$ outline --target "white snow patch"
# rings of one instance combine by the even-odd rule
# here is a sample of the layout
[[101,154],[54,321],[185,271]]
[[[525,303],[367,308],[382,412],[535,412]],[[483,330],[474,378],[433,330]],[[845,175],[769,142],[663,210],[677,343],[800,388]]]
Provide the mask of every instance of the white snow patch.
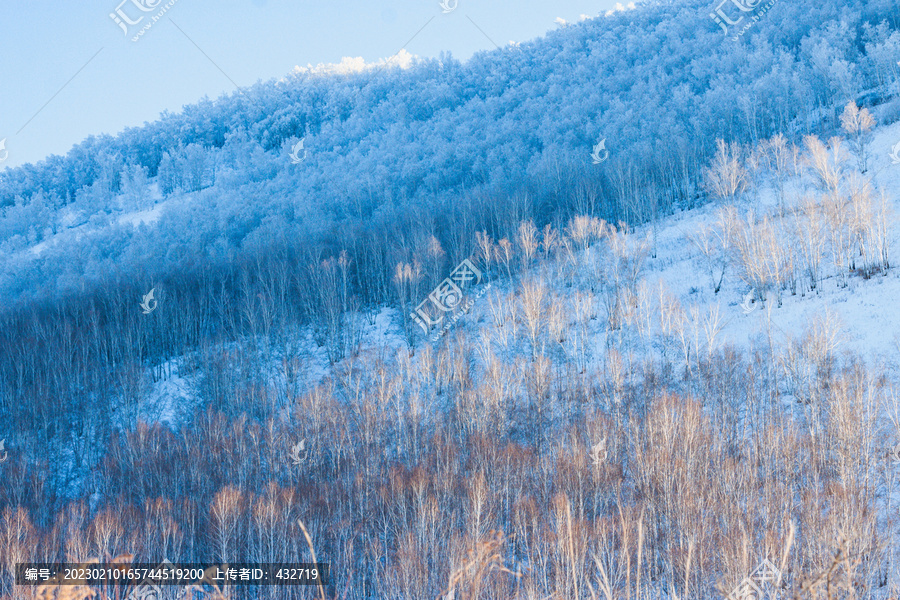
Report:
[[150,390],[146,397],[139,407],[139,419],[143,422],[164,424],[173,429],[183,422],[183,416],[191,405],[194,397],[189,378],[181,374],[180,367],[184,361],[180,359],[175,359],[162,366],[161,371],[168,373],[165,378],[150,384]]
[[136,226],[143,224],[151,225],[157,222],[164,210],[166,203],[161,203],[149,209],[125,214],[118,217],[117,222],[121,224],[129,224]]
[[417,57],[402,48],[395,56],[372,63],[368,63],[361,57],[343,57],[340,63],[320,63],[315,66],[309,63],[306,67],[295,66],[291,73],[297,75],[324,75],[357,73],[382,67],[388,64],[398,66],[402,69],[408,69],[413,65]]

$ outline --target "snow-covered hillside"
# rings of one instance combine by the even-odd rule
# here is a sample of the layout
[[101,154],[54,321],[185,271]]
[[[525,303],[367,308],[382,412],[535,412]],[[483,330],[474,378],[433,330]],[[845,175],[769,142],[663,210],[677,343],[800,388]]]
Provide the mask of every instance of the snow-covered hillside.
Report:
[[332,580],[321,587],[231,588],[231,598],[670,600],[740,598],[762,586],[771,598],[892,600],[900,596],[897,507],[900,464],[900,165],[900,16],[892,0],[768,4],[737,43],[724,39],[706,0],[638,4],[561,26],[543,38],[495,49],[461,63],[449,57],[370,64],[355,60],[304,69],[118,134],[87,139],[66,155],[0,172],[0,600],[20,597],[9,565],[26,561],[311,562],[328,561]]

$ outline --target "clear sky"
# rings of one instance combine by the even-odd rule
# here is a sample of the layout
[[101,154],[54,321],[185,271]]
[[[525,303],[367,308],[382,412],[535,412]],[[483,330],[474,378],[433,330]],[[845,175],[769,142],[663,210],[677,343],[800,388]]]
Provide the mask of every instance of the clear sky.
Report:
[[[363,57],[368,63],[393,56],[403,47],[414,56],[435,57],[443,50],[464,61],[476,52],[538,37],[555,27],[557,17],[573,22],[583,14],[595,16],[612,8],[616,0],[443,0],[455,10],[445,13],[437,0],[331,0],[88,0],[7,2],[0,9],[0,140],[7,140],[0,151],[0,169],[37,161],[51,154],[63,154],[89,134],[112,133],[156,119],[163,110],[175,112],[205,96],[214,99],[239,87],[284,76],[298,65],[340,62],[342,57]],[[168,4],[173,5],[134,43],[133,36]]]

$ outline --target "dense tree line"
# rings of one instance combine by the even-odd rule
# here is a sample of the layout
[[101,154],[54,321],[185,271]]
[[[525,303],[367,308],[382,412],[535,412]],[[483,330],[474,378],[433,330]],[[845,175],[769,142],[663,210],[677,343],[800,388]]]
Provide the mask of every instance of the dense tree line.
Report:
[[[511,239],[477,235],[475,261],[498,285],[440,344],[362,345],[354,332],[361,324],[348,290],[349,255],[304,264],[286,256],[244,269],[234,282],[207,270],[198,289],[164,287],[159,312],[146,319],[114,297],[94,297],[95,305],[32,314],[31,322],[3,323],[7,388],[19,391],[17,421],[57,428],[32,441],[16,438],[0,489],[0,554],[6,562],[106,559],[128,554],[138,561],[310,561],[312,552],[300,524],[309,529],[316,556],[331,563],[334,579],[324,592],[327,598],[437,597],[488,598],[655,598],[663,594],[716,599],[736,586],[764,556],[778,563],[790,592],[806,599],[827,586],[842,599],[897,589],[891,492],[896,478],[883,444],[899,381],[883,366],[869,366],[839,345],[841,326],[826,314],[812,319],[796,338],[759,340],[743,350],[724,342],[720,307],[693,305],[648,278],[652,235],[580,215],[558,230],[521,221]],[[863,283],[874,274],[841,262],[834,221],[808,231],[811,210],[828,211],[829,190],[820,170],[821,141],[808,139],[785,205],[756,206],[750,201],[759,173],[741,161],[748,188],[720,208],[711,231],[694,237],[697,263],[728,271],[731,289],[759,284],[763,299],[774,304],[793,279],[772,265],[797,263],[797,278],[809,275],[804,257],[820,263],[816,286],[841,287],[844,274]],[[139,404],[149,381],[133,349],[161,368],[145,369],[151,380],[191,376],[198,405],[176,427],[142,421]],[[335,363],[320,383],[308,384],[315,357],[290,330],[304,310],[315,316],[314,333]],[[425,276],[445,268],[441,245],[432,239],[420,264],[399,264],[393,281],[398,292]],[[237,589],[232,597],[313,598],[315,589]],[[121,312],[119,338],[103,336],[103,316]],[[787,232],[785,237],[752,235],[760,222]],[[0,574],[0,595],[12,592],[9,567]],[[757,255],[740,244],[748,237],[765,243]],[[857,173],[840,172],[836,189],[843,190]],[[736,206],[753,207],[753,218],[735,219]],[[856,230],[878,229],[878,213]],[[808,248],[797,241],[823,235]],[[201,351],[187,351],[196,340],[204,340]],[[50,438],[66,435],[64,448]]]
[[[886,274],[891,266],[889,202],[870,180],[867,144],[876,113],[884,122],[897,118],[898,7],[869,2],[808,7],[778,2],[741,45],[724,45],[704,3],[657,5],[563,29],[537,41],[480,55],[463,65],[448,56],[409,69],[325,77],[308,74],[258,86],[118,135],[87,140],[68,155],[4,172],[0,187],[0,295],[0,433],[11,453],[0,488],[0,560],[77,560],[131,553],[148,560],[303,559],[309,549],[297,529],[301,518],[339,577],[328,593],[337,597],[437,596],[452,587],[460,597],[616,597],[623,593],[711,597],[717,584],[732,586],[757,555],[782,556],[801,584],[827,571],[838,550],[847,561],[837,586],[883,587],[897,568],[883,549],[893,525],[882,510],[892,484],[877,455],[878,420],[895,388],[890,374],[834,350],[835,323],[816,321],[803,338],[740,350],[721,344],[722,315],[688,305],[644,280],[645,264],[656,256],[655,223],[669,211],[719,201],[710,226],[689,236],[713,295],[730,282],[764,303]],[[435,347],[420,343],[409,313],[465,257],[497,284],[478,308],[483,325],[452,332]],[[144,401],[151,386],[178,376],[192,381],[191,400],[174,431],[149,419]],[[394,322],[410,344],[396,353],[360,340],[382,305],[402,307]],[[173,201],[151,226],[117,221],[132,211],[151,210],[155,191]],[[306,385],[316,355],[332,366],[321,384]],[[589,149],[606,136],[611,158],[592,166]],[[301,438],[311,450],[299,466],[284,457]],[[293,165],[286,153],[303,136],[310,156]],[[764,185],[772,185],[777,207],[752,204]],[[137,303],[152,288],[160,304],[143,315]]]
[[[448,55],[418,63],[408,70],[386,69],[339,76],[300,73],[279,81],[258,84],[214,101],[207,100],[118,135],[88,138],[68,154],[3,172],[0,186],[0,249],[10,257],[0,267],[0,293],[5,303],[105,284],[90,277],[113,261],[132,270],[151,257],[160,275],[184,268],[182,255],[252,254],[244,247],[271,236],[301,236],[335,257],[353,237],[335,238],[333,232],[369,228],[381,218],[388,222],[415,213],[417,235],[437,233],[443,245],[474,235],[475,227],[458,233],[445,206],[480,198],[530,197],[539,225],[587,212],[610,221],[639,222],[699,202],[700,167],[715,153],[715,138],[751,145],[780,132],[794,140],[838,128],[839,111],[850,99],[868,107],[899,91],[900,71],[894,59],[899,42],[897,7],[886,1],[826,4],[802,13],[779,2],[740,44],[724,43],[703,2],[657,5],[584,22],[521,45],[479,54],[463,65]],[[151,181],[164,196],[192,198],[146,234],[110,225],[118,214],[145,208]],[[590,147],[606,137],[611,158],[600,167],[590,164]],[[286,152],[303,137],[310,156],[300,165],[291,164]],[[386,301],[386,285],[360,291],[367,301]],[[51,237],[55,245],[35,257],[24,250]],[[493,235],[510,235],[494,221]],[[68,260],[74,252],[86,254],[83,261]],[[684,34],[677,40],[667,38],[666,30]],[[97,236],[82,235],[96,225]]]

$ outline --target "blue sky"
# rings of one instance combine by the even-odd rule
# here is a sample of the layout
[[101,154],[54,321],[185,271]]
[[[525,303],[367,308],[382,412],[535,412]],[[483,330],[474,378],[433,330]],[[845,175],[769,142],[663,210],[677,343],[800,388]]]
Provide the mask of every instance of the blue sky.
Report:
[[[163,110],[175,112],[205,96],[214,99],[239,87],[283,76],[299,65],[340,62],[342,56],[363,57],[368,63],[390,57],[403,48],[418,56],[433,57],[445,50],[464,61],[477,52],[537,37],[554,28],[557,17],[576,22],[581,14],[593,16],[612,8],[616,0],[459,0],[455,11],[444,14],[438,0],[348,0],[329,2],[302,0],[130,0],[83,0],[64,4],[45,0],[30,0],[26,3],[7,2],[0,11],[0,37],[4,50],[0,68],[0,140],[6,138],[7,158],[0,166],[6,168],[63,153],[90,134],[112,133],[156,119]],[[168,3],[175,4],[134,43],[132,36]],[[109,15],[117,10],[133,22],[145,17],[126,34]],[[136,6],[141,3],[154,9],[146,13]]]

